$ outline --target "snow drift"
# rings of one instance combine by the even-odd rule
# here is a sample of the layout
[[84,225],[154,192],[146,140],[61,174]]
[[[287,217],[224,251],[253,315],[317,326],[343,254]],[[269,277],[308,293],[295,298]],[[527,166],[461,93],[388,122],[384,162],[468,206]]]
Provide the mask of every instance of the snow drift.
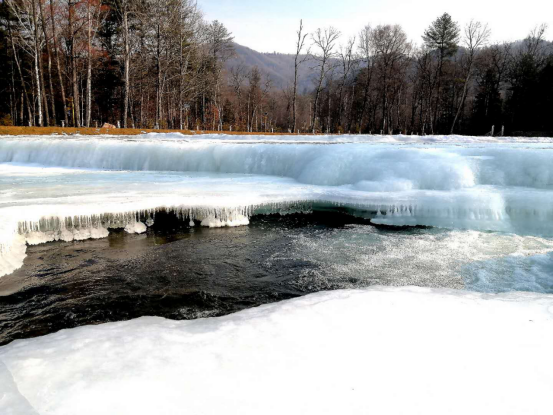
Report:
[[0,400],[0,412],[15,415],[33,413],[31,407],[39,414],[179,414],[184,412],[198,414],[238,413],[243,414],[445,414],[550,414],[553,410],[550,394],[553,387],[553,363],[549,356],[553,345],[553,297],[534,294],[487,295],[425,289],[377,289],[323,293],[249,310],[225,317],[182,322],[170,321],[159,318],[142,318],[133,321],[78,328],[31,340],[17,341],[0,349],[0,392],[9,398]]

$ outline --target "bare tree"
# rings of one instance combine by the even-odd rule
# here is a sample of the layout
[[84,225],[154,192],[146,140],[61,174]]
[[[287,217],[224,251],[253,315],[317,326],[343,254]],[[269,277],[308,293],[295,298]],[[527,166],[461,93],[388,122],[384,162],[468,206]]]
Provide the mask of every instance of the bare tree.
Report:
[[8,19],[8,31],[14,59],[18,72],[20,81],[20,85],[22,93],[21,102],[21,111],[20,116],[22,123],[24,118],[24,112],[23,108],[25,101],[26,103],[29,127],[34,124],[34,118],[31,104],[27,90],[23,74],[22,67],[17,48],[14,40],[14,36],[11,23]]
[[234,92],[236,100],[235,111],[235,118],[236,128],[240,127],[242,123],[242,98],[243,88],[244,84],[248,77],[245,66],[241,64],[231,68],[230,73],[230,80],[231,86]]
[[369,103],[371,86],[374,71],[376,50],[375,49],[373,30],[370,25],[366,25],[360,33],[360,40],[358,48],[358,53],[359,51],[361,61],[364,66],[365,75],[363,93],[363,97],[360,114],[359,115],[359,124],[362,125]]
[[411,46],[403,29],[397,25],[392,26],[388,25],[376,27],[374,34],[374,38],[377,61],[377,68],[380,75],[380,89],[382,117],[382,130],[389,133],[392,127],[390,122],[391,114],[391,104],[394,98],[394,83],[396,74],[402,69],[402,65],[408,61]]
[[53,85],[52,72],[52,56],[47,31],[47,27],[44,10],[43,3],[44,2],[40,1],[38,3],[39,6],[41,23],[46,48],[48,63],[48,76],[50,95],[50,99],[53,123],[55,126],[57,122],[56,118],[55,97]]
[[201,15],[195,2],[185,0],[180,2],[179,12],[180,14],[179,35],[178,68],[179,66],[178,87],[179,123],[180,129],[183,129],[185,106],[188,107],[185,103],[185,96],[189,96],[190,93],[196,89],[197,83],[197,72],[191,69],[191,61],[193,58],[193,54],[197,52],[197,38],[199,34],[200,27]]
[[483,25],[480,22],[472,21],[465,27],[465,33],[464,44],[466,49],[464,62],[465,70],[464,83],[462,96],[457,109],[450,133],[453,134],[456,125],[464,106],[473,72],[475,59],[478,50],[486,44],[490,35],[490,31],[487,25]]
[[67,25],[64,31],[64,35],[69,62],[71,70],[71,76],[70,76],[72,95],[71,100],[71,117],[73,126],[77,127],[81,127],[82,116],[81,111],[82,106],[80,100],[81,95],[79,88],[78,63],[81,51],[79,47],[81,31],[86,21],[82,19],[78,12],[78,6],[80,6],[76,0],[67,0]]
[[297,114],[297,103],[299,68],[305,61],[309,59],[309,50],[302,56],[302,54],[308,34],[303,32],[303,20],[300,20],[300,26],[297,32],[296,51],[294,62],[294,80],[292,98],[292,117],[291,128],[292,132],[296,132]]
[[233,39],[232,35],[223,24],[216,20],[207,26],[207,36],[209,51],[212,57],[214,66],[213,77],[213,97],[214,105],[217,110],[218,118],[218,129],[222,131],[223,108],[222,101],[220,97],[220,93],[221,75],[223,67],[222,63],[226,62],[234,53],[234,48],[232,44]]
[[525,40],[524,42],[525,48],[524,53],[535,58],[536,59],[543,60],[546,56],[544,45],[545,38],[545,34],[548,28],[547,24],[541,24],[533,29]]
[[103,4],[102,0],[86,0],[86,15],[87,37],[87,68],[86,91],[86,118],[85,123],[86,127],[91,127],[92,100],[92,75],[93,53],[93,43],[96,37],[98,29],[105,17],[105,11],[103,8]]
[[344,106],[344,90],[348,79],[353,69],[356,64],[356,60],[353,51],[356,42],[356,38],[352,36],[348,41],[345,46],[340,47],[339,57],[340,59],[342,75],[339,87],[338,110],[338,122],[340,127],[344,126],[343,120]]
[[340,32],[336,29],[332,27],[324,29],[317,29],[314,34],[311,35],[313,45],[318,52],[313,55],[313,59],[316,63],[315,68],[318,72],[318,77],[316,81],[316,85],[311,126],[311,131],[315,133],[319,107],[319,102],[323,86],[323,83],[328,73],[332,68],[332,64],[331,60],[334,56],[334,49],[336,42],[340,36]]
[[121,18],[123,31],[123,50],[124,72],[123,114],[122,113],[123,128],[127,128],[129,109],[130,78],[130,50],[129,27],[129,15],[131,12],[131,0],[121,0],[118,4],[118,11]]
[[21,0],[23,1],[8,0],[7,3],[19,23],[22,30],[18,34],[17,40],[23,49],[33,58],[34,65],[34,85],[35,97],[34,102],[37,108],[38,125],[43,127],[43,99],[41,77],[40,62],[42,46],[42,40],[40,36],[40,28],[38,27],[37,8],[36,0]]
[[62,69],[60,60],[58,42],[58,35],[57,35],[55,18],[56,12],[55,7],[56,3],[55,0],[50,0],[50,16],[52,28],[52,35],[54,55],[56,63],[56,67],[58,75],[58,79],[62,100],[65,126],[69,124],[66,95]]

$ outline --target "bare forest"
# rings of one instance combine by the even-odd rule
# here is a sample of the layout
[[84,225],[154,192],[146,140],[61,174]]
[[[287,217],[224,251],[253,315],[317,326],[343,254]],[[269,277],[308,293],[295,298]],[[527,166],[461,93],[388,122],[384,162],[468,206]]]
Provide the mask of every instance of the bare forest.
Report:
[[409,39],[401,26],[391,24],[361,27],[356,37],[347,39],[331,26],[307,32],[302,21],[298,23],[293,54],[273,57],[285,63],[285,69],[271,70],[243,59],[230,31],[219,21],[206,21],[195,1],[188,0],[0,0],[0,125],[96,127],[109,123],[124,128],[310,133],[553,135],[553,45],[547,41],[547,29],[545,25],[530,30],[527,38],[513,43],[490,43],[491,33],[486,23],[475,20],[461,24],[447,14],[429,17],[430,24],[419,39]]

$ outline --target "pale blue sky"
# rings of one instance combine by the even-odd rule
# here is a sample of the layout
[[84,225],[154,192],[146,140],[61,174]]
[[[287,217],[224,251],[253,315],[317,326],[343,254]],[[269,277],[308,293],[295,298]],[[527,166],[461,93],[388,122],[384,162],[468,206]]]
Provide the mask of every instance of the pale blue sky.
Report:
[[366,24],[401,24],[411,39],[419,44],[423,30],[442,12],[449,12],[462,26],[474,18],[488,24],[492,31],[492,41],[515,40],[525,37],[532,28],[541,23],[548,23],[550,27],[546,38],[553,39],[553,0],[458,0],[454,1],[434,0],[302,0],[197,0],[208,20],[217,19],[224,23],[233,33],[237,42],[262,52],[292,52],[294,48],[294,38],[299,20],[303,18],[306,28],[311,31],[317,28],[332,25],[340,30],[343,34],[342,40],[357,33]]

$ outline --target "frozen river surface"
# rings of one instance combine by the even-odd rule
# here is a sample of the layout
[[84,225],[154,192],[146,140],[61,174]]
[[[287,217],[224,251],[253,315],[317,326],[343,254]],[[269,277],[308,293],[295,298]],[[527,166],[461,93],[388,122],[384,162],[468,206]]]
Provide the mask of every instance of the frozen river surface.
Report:
[[[553,385],[552,372],[545,367],[517,365],[526,349],[537,359],[553,342],[542,330],[553,330],[553,206],[553,140],[501,139],[464,137],[282,136],[186,136],[161,134],[136,137],[0,137],[0,344],[72,328],[40,339],[16,341],[0,349],[0,386],[7,388],[0,402],[18,413],[111,413],[107,408],[119,408],[115,413],[148,413],[148,404],[140,400],[124,405],[131,383],[165,401],[166,413],[177,413],[186,396],[172,397],[172,385],[178,372],[163,366],[167,361],[178,367],[189,365],[187,358],[179,359],[176,345],[186,343],[190,356],[201,353],[203,340],[194,333],[213,333],[213,350],[198,359],[222,385],[230,367],[238,366],[251,330],[267,369],[279,367],[280,355],[269,347],[271,337],[282,335],[281,352],[296,341],[307,345],[304,335],[311,307],[316,303],[311,340],[328,343],[329,350],[319,350],[299,368],[314,390],[307,388],[305,398],[288,391],[298,413],[332,413],[333,405],[306,407],[310,394],[329,387],[314,365],[327,359],[334,373],[351,378],[352,391],[390,375],[370,358],[356,362],[373,375],[365,382],[358,372],[338,369],[338,354],[348,353],[340,342],[329,342],[328,329],[349,319],[339,335],[381,354],[387,342],[401,341],[391,331],[408,330],[415,320],[427,339],[416,352],[420,357],[428,354],[430,373],[444,377],[433,357],[431,343],[451,348],[450,353],[467,353],[464,369],[478,370],[486,359],[470,348],[491,324],[498,329],[496,340],[485,337],[482,353],[500,347],[501,339],[512,342],[504,354],[516,355],[514,372],[530,377],[534,390],[525,394],[535,401],[517,400],[492,358],[486,382],[497,381],[488,395],[480,394],[473,383],[474,402],[485,406],[487,413],[548,413],[547,403],[538,399],[540,389]],[[246,405],[237,391],[228,391],[220,405],[205,405],[204,414],[239,407],[242,413],[260,413],[255,399]],[[401,406],[385,406],[378,398],[369,405],[353,398],[341,412],[401,413]],[[448,390],[440,391],[444,399],[413,413],[479,413],[473,406],[448,407]],[[178,380],[197,393],[190,407],[192,412],[208,393],[202,383],[190,386],[197,374],[193,369]],[[432,337],[431,325],[459,324],[457,333],[443,327],[447,336],[461,336],[467,342],[452,342]],[[38,357],[38,349],[69,357],[58,377],[44,378],[58,362],[47,353]],[[146,332],[163,339],[163,352],[144,361],[152,352]],[[87,354],[86,343],[103,350],[114,348],[100,363]],[[159,320],[131,320],[145,315],[179,320],[209,318],[190,325]],[[430,378],[415,387],[421,399],[437,386]],[[452,363],[450,375],[469,382],[468,372]],[[118,380],[113,377],[120,364],[138,367]],[[234,314],[238,311],[283,300],[282,305]],[[311,297],[307,300],[294,298],[322,291],[352,289]],[[93,398],[106,388],[116,392],[101,402]],[[75,376],[87,376],[86,386],[71,386]],[[81,371],[70,372],[70,361],[83,361]],[[529,331],[518,317],[539,323]],[[115,326],[75,327],[128,320]],[[406,370],[417,370],[412,361],[400,359]],[[518,333],[527,335],[526,343],[513,342]],[[423,290],[367,287],[427,287]],[[252,366],[248,380],[262,375]],[[377,313],[382,320],[375,320],[366,313]],[[221,365],[212,366],[218,353]],[[283,380],[284,372],[269,382]],[[235,358],[227,354],[237,346]],[[127,343],[136,353],[125,352]],[[230,323],[238,332],[224,328]]]

